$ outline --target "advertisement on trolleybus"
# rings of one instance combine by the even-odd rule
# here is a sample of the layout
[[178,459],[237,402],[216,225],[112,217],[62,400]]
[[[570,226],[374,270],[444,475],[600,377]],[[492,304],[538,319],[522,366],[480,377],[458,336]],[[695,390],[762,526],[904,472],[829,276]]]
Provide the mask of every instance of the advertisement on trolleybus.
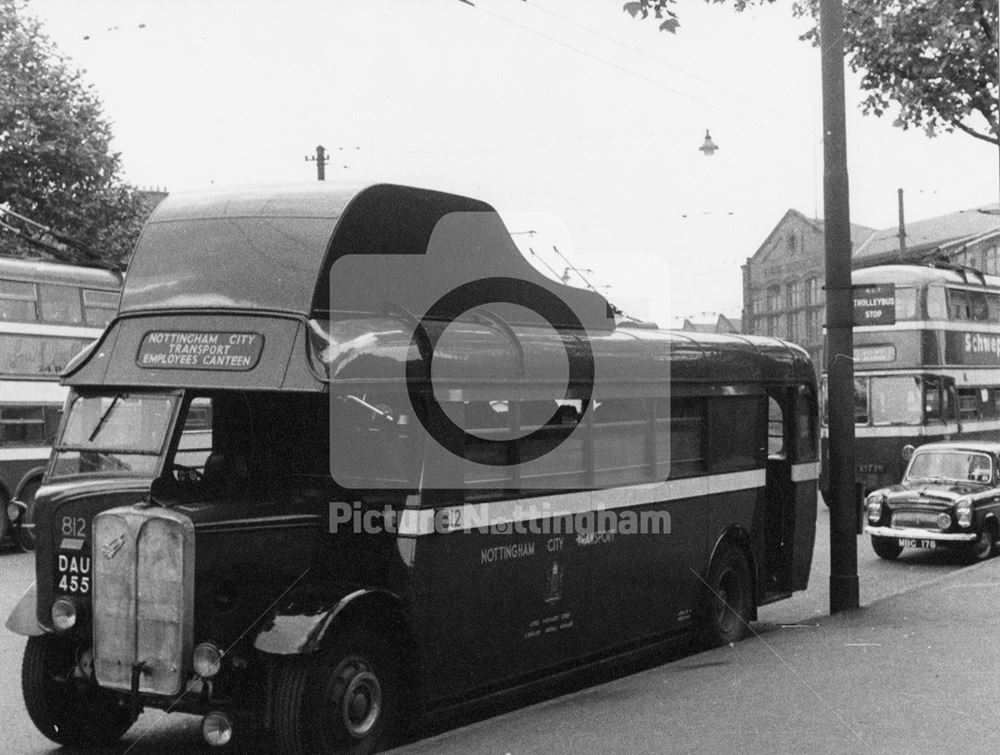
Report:
[[412,724],[618,655],[675,643],[725,644],[742,638],[760,606],[807,588],[814,538],[819,467],[817,387],[813,367],[801,348],[773,338],[671,332],[623,317],[600,295],[544,278],[521,256],[495,209],[480,200],[400,185],[320,186],[169,197],[153,211],[133,255],[117,315],[98,343],[62,373],[71,393],[37,503],[36,583],[9,617],[7,626],[26,637],[23,690],[27,713],[45,736],[66,745],[115,742],[145,707],[198,714],[209,744],[267,736],[281,753],[375,752]]

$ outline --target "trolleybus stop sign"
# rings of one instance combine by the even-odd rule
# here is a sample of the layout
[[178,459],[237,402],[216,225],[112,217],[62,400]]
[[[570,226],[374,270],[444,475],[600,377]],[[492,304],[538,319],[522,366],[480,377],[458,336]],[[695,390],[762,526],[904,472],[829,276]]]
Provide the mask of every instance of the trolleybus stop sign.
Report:
[[853,323],[855,327],[870,325],[894,325],[896,320],[895,301],[895,289],[894,284],[881,284],[869,286],[853,286]]

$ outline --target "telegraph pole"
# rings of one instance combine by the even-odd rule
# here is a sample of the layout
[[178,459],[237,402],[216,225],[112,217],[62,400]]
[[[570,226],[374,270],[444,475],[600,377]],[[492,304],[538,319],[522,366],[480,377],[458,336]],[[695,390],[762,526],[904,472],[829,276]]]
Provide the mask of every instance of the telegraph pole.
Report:
[[853,347],[853,311],[844,82],[844,16],[842,0],[820,0],[820,28],[824,145],[824,209],[828,347],[827,352],[828,389],[831,571],[830,576],[830,614],[859,607],[859,582],[857,568],[856,534],[858,506],[855,496]]
[[305,161],[315,161],[317,168],[317,180],[321,181],[325,181],[325,166],[329,159],[326,154],[325,148],[321,145],[317,145],[315,153],[315,156],[306,156]]

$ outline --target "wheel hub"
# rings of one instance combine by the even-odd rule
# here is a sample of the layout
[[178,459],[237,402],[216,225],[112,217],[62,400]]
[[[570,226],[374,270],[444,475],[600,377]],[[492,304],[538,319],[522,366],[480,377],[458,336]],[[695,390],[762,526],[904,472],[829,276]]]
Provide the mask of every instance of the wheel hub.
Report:
[[341,716],[344,728],[350,736],[360,739],[366,736],[376,724],[381,713],[382,705],[381,685],[373,672],[363,661],[358,660],[343,669],[341,677],[344,684],[341,702]]

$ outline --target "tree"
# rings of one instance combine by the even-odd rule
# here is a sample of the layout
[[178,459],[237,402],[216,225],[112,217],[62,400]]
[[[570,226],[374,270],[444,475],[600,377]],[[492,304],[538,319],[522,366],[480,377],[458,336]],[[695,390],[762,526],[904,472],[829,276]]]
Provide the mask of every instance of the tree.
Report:
[[[82,248],[91,248],[103,262],[121,266],[131,252],[148,210],[138,192],[120,179],[120,155],[110,150],[112,133],[96,94],[83,80],[81,72],[62,57],[42,31],[38,21],[25,15],[22,0],[0,0],[0,205],[59,233],[38,235],[37,227],[9,222],[30,237],[66,249],[65,258],[86,261]],[[38,255],[39,245],[0,228],[0,248],[5,254]],[[67,237],[80,242],[80,247],[64,243]],[[0,221],[8,222],[12,216],[0,213]]]
[[[929,136],[957,130],[992,144],[1000,144],[1000,93],[998,89],[998,12],[996,0],[852,0],[845,2],[845,49],[851,71],[861,74],[862,112],[880,117],[894,113],[894,124],[902,128],[919,127]],[[634,17],[663,19],[659,29],[675,34],[679,25],[675,0],[637,0],[625,4],[623,10]],[[818,18],[819,0],[796,0],[792,11],[797,15]],[[739,12],[752,4],[770,3],[775,0],[704,0],[713,3],[731,3]],[[814,26],[802,37],[818,45],[818,28]]]

